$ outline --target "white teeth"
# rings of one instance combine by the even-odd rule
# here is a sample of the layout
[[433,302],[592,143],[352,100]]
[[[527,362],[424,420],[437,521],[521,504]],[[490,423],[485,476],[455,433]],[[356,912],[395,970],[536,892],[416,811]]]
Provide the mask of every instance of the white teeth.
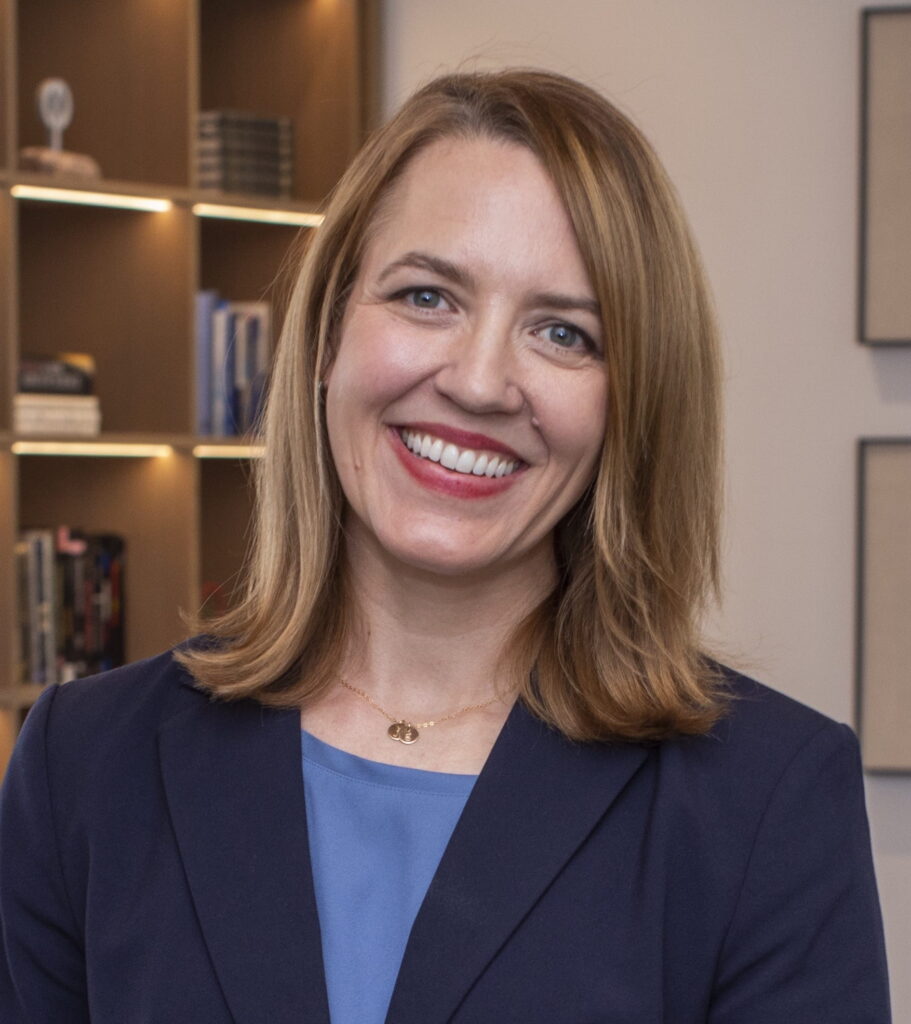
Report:
[[446,468],[451,470],[455,469],[459,459],[459,450],[454,444],[447,444],[444,448],[440,460],[440,464]]
[[427,459],[439,463],[447,469],[466,475],[485,476],[489,478],[500,477],[514,473],[519,463],[501,456],[490,456],[485,453],[479,454],[470,449],[461,449],[455,445],[429,435],[402,430],[400,434],[406,447],[418,457]]

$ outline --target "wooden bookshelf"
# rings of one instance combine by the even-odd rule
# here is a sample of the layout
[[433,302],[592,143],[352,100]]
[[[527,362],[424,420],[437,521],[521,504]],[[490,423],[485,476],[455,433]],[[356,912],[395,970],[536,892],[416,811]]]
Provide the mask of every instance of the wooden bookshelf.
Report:
[[[232,300],[270,300],[274,334],[280,327],[287,286],[279,272],[307,228],[194,215],[199,201],[302,214],[315,212],[374,122],[378,106],[378,1],[374,0],[168,0],[0,0],[0,700],[0,775],[22,720],[41,689],[21,676],[14,551],[20,529],[64,524],[94,532],[113,531],[126,537],[126,647],[129,660],[156,653],[186,635],[180,613],[198,611],[204,586],[216,584],[228,596],[243,556],[251,509],[250,460],[194,456],[197,443],[231,444],[231,439],[195,437],[194,294],[213,287]],[[94,441],[169,445],[165,455],[134,457],[30,454],[16,450],[12,409],[19,356],[81,350],[94,356],[103,433]],[[198,189],[192,160],[197,110],[231,109],[290,117],[293,124],[293,190],[287,201]],[[101,180],[69,179],[22,171],[17,157],[22,147],[46,144],[35,108],[36,86],[46,77],[63,77],[74,91],[75,116],[63,139],[67,150],[91,155],[103,169]],[[78,201],[87,191],[166,199],[170,208],[157,212],[109,208]],[[20,196],[22,186],[73,189],[77,202],[53,202]]]

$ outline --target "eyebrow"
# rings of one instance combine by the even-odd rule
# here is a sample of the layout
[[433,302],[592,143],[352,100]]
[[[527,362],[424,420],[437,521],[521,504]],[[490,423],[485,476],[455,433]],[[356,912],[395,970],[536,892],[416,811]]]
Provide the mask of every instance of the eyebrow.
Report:
[[[417,251],[410,251],[384,268],[377,279],[380,284],[399,269],[406,267],[427,270],[465,288],[473,288],[476,280],[467,270],[448,260],[428,253]],[[583,296],[574,296],[552,292],[538,292],[528,297],[528,305],[535,307],[543,307],[564,311],[577,310],[587,312],[599,319],[601,315],[600,304],[593,299]]]
[[407,267],[428,270],[461,286],[469,288],[474,286],[474,279],[470,273],[448,260],[427,253],[416,251],[410,251],[384,268],[378,278],[379,284],[400,268]]

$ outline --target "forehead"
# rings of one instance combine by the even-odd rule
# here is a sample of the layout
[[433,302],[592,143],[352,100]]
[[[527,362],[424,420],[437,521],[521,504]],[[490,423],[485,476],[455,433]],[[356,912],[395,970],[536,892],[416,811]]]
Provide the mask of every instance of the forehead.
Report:
[[376,263],[400,258],[404,252],[427,250],[482,272],[502,276],[549,278],[535,283],[591,289],[571,222],[556,187],[537,156],[524,146],[512,142],[485,138],[445,138],[426,147],[410,161],[382,204],[371,230],[364,259],[364,271],[377,270]]

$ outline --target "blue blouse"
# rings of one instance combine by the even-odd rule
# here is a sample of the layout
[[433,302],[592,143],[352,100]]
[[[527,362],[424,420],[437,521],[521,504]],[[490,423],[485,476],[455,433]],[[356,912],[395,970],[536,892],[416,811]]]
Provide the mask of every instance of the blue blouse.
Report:
[[310,851],[331,1020],[332,1024],[383,1024],[410,931],[428,887],[477,776],[432,772],[370,761],[328,745],[308,733],[302,732],[303,769]]

